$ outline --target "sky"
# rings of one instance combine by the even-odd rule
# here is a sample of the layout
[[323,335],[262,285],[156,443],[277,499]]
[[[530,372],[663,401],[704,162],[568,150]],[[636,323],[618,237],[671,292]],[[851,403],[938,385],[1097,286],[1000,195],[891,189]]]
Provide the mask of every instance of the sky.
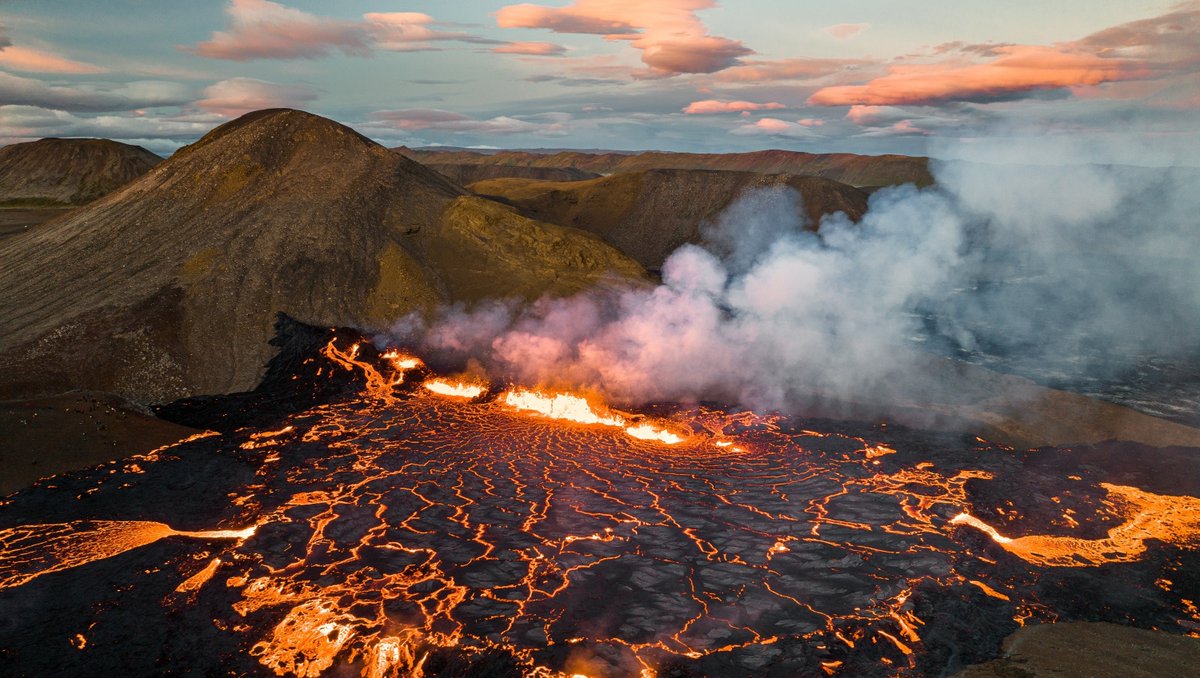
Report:
[[482,0],[352,0],[333,2],[302,0],[0,0],[0,145],[54,136],[104,137],[139,144],[165,156],[216,126],[250,110],[286,105],[337,119],[385,145],[730,152],[774,148],[815,152],[895,153],[952,156],[966,143],[1000,143],[1009,138],[1052,137],[1104,146],[1115,133],[1173,157],[1200,138],[1200,0],[1008,0],[921,1],[867,0],[544,0],[528,3]]

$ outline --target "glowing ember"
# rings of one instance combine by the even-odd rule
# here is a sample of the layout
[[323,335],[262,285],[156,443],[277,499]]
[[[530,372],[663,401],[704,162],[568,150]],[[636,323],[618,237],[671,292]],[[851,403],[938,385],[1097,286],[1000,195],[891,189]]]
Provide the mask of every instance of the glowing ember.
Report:
[[624,425],[624,418],[614,414],[604,414],[597,412],[589,402],[582,397],[565,393],[546,393],[525,389],[515,389],[504,393],[500,400],[506,405],[517,410],[537,413],[553,419],[565,420],[583,424],[619,427]]
[[643,423],[631,426],[625,428],[625,432],[636,439],[655,441],[670,445],[677,444],[686,440],[681,436],[676,434],[668,430],[656,427],[648,423]]
[[479,384],[448,380],[439,378],[433,378],[424,382],[423,387],[436,394],[449,397],[471,399],[479,397],[486,391],[486,386]]

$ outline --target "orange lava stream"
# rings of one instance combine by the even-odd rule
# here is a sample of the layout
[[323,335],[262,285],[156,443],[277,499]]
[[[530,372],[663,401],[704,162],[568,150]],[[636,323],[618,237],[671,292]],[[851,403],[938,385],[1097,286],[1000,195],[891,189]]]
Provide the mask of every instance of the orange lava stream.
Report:
[[1125,522],[1109,530],[1107,538],[1091,540],[1062,536],[1034,535],[1012,538],[1003,535],[983,521],[965,512],[953,517],[951,524],[971,526],[984,532],[1005,550],[1031,563],[1045,567],[1064,567],[1097,566],[1107,563],[1131,562],[1139,559],[1146,549],[1146,540],[1153,539],[1181,546],[1193,546],[1200,543],[1200,500],[1194,497],[1158,495],[1132,487],[1102,483],[1102,487],[1114,498],[1125,503]]
[[185,531],[176,530],[163,523],[148,521],[114,521],[98,520],[56,524],[42,524],[26,525],[0,530],[0,589],[18,586],[45,574],[81,566],[91,562],[113,557],[171,536],[178,536],[202,539],[247,539],[255,533],[256,527],[252,526],[241,530]]

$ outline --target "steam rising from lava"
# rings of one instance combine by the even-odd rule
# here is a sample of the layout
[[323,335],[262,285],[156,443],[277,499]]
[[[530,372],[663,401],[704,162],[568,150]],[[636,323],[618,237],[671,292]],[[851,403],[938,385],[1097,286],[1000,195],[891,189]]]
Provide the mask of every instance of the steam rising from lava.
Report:
[[947,352],[986,352],[1051,361],[1070,378],[1092,371],[1121,369],[1148,350],[1167,355],[1193,349],[1186,338],[1200,335],[1200,270],[1181,257],[1200,249],[1200,230],[1193,227],[1200,200],[1189,188],[1200,171],[1080,164],[1088,158],[1067,152],[1048,159],[1038,149],[1025,154],[1009,149],[1006,160],[1035,158],[1055,166],[986,164],[998,157],[988,150],[966,162],[935,162],[937,186],[922,191],[908,185],[877,190],[863,219],[855,225],[840,213],[824,218],[818,234],[804,230],[794,190],[776,187],[746,193],[704,230],[702,244],[681,246],[664,264],[662,285],[652,289],[587,294],[567,299],[544,299],[528,307],[506,302],[446,310],[431,323],[409,316],[393,328],[401,341],[447,363],[479,358],[494,376],[555,387],[594,388],[623,403],[665,400],[721,399],[759,407],[788,409],[819,397],[823,402],[898,402],[931,395],[954,400],[928,372],[928,362],[909,347],[932,338]]

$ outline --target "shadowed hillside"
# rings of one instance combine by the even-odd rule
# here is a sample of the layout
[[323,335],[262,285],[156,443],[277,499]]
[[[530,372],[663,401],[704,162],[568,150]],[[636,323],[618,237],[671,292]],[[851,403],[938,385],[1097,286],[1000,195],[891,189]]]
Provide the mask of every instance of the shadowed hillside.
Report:
[[451,151],[399,148],[398,152],[420,162],[430,164],[473,164],[554,168],[572,168],[603,174],[640,171],[650,169],[703,169],[792,174],[817,176],[860,187],[873,187],[909,183],[925,186],[932,183],[927,158],[895,155],[867,156],[843,153],[817,154],[779,150],[770,150],[741,153],[713,154],[652,152],[634,153],[592,153],[572,151],[555,153],[537,153],[521,151],[505,151],[488,154],[459,150]]
[[425,165],[462,186],[486,180],[505,178],[511,178],[552,181],[575,181],[596,178],[602,175],[597,173],[571,168],[536,167],[513,165],[497,165],[466,163],[431,163]]
[[144,174],[163,160],[140,146],[128,145],[105,139],[71,139],[45,138],[37,141],[12,145],[0,148],[0,204],[33,205],[69,205],[86,203],[107,194]]
[[586,181],[566,182],[547,182],[516,179],[499,179],[472,184],[470,188],[480,194],[501,199],[519,207],[530,217],[592,232],[648,268],[659,269],[667,256],[684,243],[700,241],[700,226],[716,219],[732,201],[748,189],[769,186],[789,186],[801,195],[804,219],[814,230],[823,215],[840,211],[857,221],[866,210],[868,194],[862,190],[819,177],[708,170],[650,170],[615,175]]
[[241,390],[253,387],[268,356],[275,313],[283,311],[309,323],[381,327],[411,311],[487,297],[569,294],[609,278],[642,279],[643,268],[588,233],[525,219],[513,209],[472,195],[445,178],[332,121],[299,111],[279,109],[252,113],[219,127],[127,187],[53,222],[0,242],[0,285],[6,297],[0,311],[0,392],[10,397],[80,387],[114,392],[146,403],[187,395]]

